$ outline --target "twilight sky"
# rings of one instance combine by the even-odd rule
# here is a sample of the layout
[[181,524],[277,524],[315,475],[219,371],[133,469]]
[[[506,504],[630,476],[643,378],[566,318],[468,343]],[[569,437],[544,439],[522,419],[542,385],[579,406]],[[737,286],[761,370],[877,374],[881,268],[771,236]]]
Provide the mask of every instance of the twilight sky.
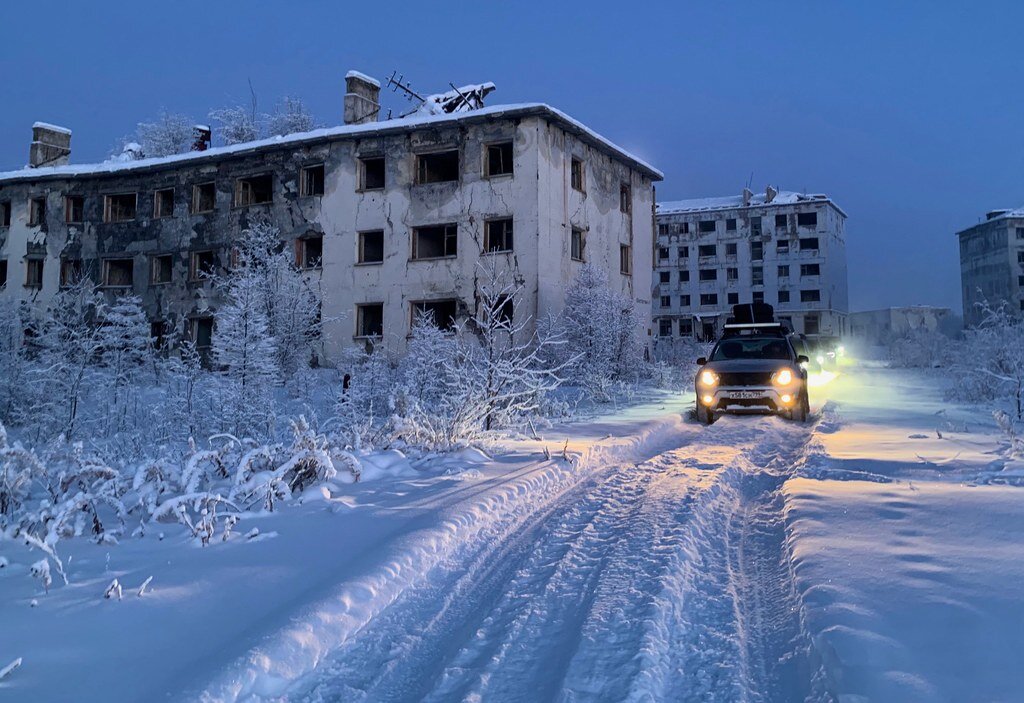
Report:
[[[32,3],[11,0],[0,5],[0,68],[4,77],[0,115],[0,171],[26,164],[33,120],[53,122],[74,129],[72,162],[105,159],[117,139],[166,108],[206,122],[209,109],[247,100],[250,78],[265,110],[284,94],[301,96],[323,124],[340,124],[345,72],[352,67],[384,80],[396,68],[426,92],[439,92],[449,85],[491,80],[499,86],[488,103],[544,101],[562,109],[662,169],[667,179],[658,186],[658,200],[737,194],[751,177],[754,191],[769,183],[785,189],[829,193],[845,210],[852,310],[919,303],[961,307],[955,230],[974,224],[989,209],[1024,205],[1024,2],[963,0],[822,2],[818,0],[634,3],[594,0],[584,3],[386,2],[138,2],[105,1]],[[402,110],[405,102],[389,93],[384,106]]]

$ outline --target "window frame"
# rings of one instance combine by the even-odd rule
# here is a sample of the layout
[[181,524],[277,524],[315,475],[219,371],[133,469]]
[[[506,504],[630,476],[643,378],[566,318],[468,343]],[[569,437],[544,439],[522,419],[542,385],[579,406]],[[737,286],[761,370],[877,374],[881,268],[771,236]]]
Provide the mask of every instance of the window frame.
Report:
[[[462,179],[462,150],[458,147],[450,148],[419,152],[415,153],[414,185],[433,185],[453,183],[459,183]],[[426,162],[428,158],[443,155],[449,155],[455,153],[456,167],[456,177],[451,179],[426,180],[427,173]]]
[[[153,213],[152,218],[156,220],[172,218],[174,216],[175,194],[175,187],[155,189],[153,192]],[[166,214],[161,209],[162,195],[170,192],[170,210]]]
[[45,224],[46,219],[47,199],[45,195],[41,196],[29,196],[28,227],[39,227]]
[[[354,339],[382,339],[384,332],[384,302],[365,302],[356,304]],[[370,308],[380,309],[380,328],[378,332],[372,333],[364,333],[365,311]]]
[[[103,224],[121,224],[135,221],[138,217],[138,192],[120,192],[104,194]],[[131,212],[131,216],[114,219],[114,204],[116,199],[129,196],[132,198],[134,203]]]
[[586,193],[586,173],[583,159],[576,156],[570,156],[570,185],[571,189],[584,194]]
[[[587,230],[583,228],[572,226],[570,230],[570,260],[583,263],[586,263],[586,234]],[[579,243],[577,248],[577,239]]]
[[[193,184],[192,191],[192,201],[190,204],[190,214],[195,215],[201,215],[216,212],[217,196],[216,181],[206,181]],[[206,187],[210,187],[212,194],[211,203],[209,209],[200,209],[202,201],[202,189]]]
[[[323,266],[323,251],[324,235],[317,233],[311,233],[295,239],[295,262],[298,269],[305,271],[321,270]],[[320,245],[320,256],[316,263],[311,265],[309,259],[309,253],[307,249],[308,243],[312,241],[318,241]]]
[[[62,256],[60,260],[60,267],[58,284],[60,289],[64,289],[72,287],[83,278],[84,270],[83,264],[81,258],[70,258]],[[69,277],[69,273],[74,274]]]
[[620,243],[620,275],[633,276],[632,253],[632,245]]
[[[25,259],[26,266],[25,269],[25,275],[24,288],[40,290],[44,287],[45,265],[45,257],[32,256]],[[29,274],[38,266],[38,275],[37,280]]]
[[[386,157],[381,154],[367,154],[357,157],[358,172],[357,175],[357,192],[372,192],[385,190],[386,186]],[[381,185],[371,187],[367,185],[367,162],[378,161],[382,162]]]
[[[373,230],[362,230],[357,232],[357,242],[356,265],[382,265],[386,256],[384,230],[382,229],[375,229]],[[365,256],[365,239],[367,235],[374,235],[379,233],[381,241],[381,254],[379,260],[368,260]]]
[[621,182],[619,195],[620,197],[620,203],[619,207],[621,214],[628,215],[632,214],[632,189],[630,184],[626,182]]
[[[484,157],[483,175],[486,179],[509,177],[514,176],[514,140],[507,140],[485,143],[483,151]],[[507,146],[509,153],[509,159],[508,170],[504,170],[499,172],[493,172],[491,167],[492,161],[491,149],[502,149]],[[501,154],[502,164],[504,167],[504,154]]]
[[[117,289],[122,290],[134,288],[134,258],[122,256],[110,256],[104,257],[101,261],[101,287],[105,289]],[[116,263],[121,264],[127,263],[130,279],[127,284],[114,284],[110,282],[110,274],[112,265]]]
[[[484,238],[483,255],[498,254],[506,254],[514,252],[514,218],[510,216],[506,217],[498,217],[484,220]],[[500,233],[501,238],[506,246],[502,248],[496,248],[492,246],[493,242],[491,228],[500,224],[504,230]]]
[[[217,260],[216,249],[206,248],[206,249],[189,250],[189,276],[188,281],[191,283],[204,283],[208,281],[216,275]],[[199,257],[205,254],[210,254],[212,258],[211,261],[211,272],[202,272]]]
[[12,200],[4,200],[0,202],[0,228],[9,228],[12,220]]
[[[310,198],[313,197],[323,197],[325,193],[326,179],[326,170],[324,161],[301,166],[299,170],[299,189],[300,197]],[[311,192],[310,187],[310,183],[316,183],[315,179],[311,180],[309,174],[318,169],[320,173],[319,178],[319,192]]]
[[[66,194],[64,197],[64,209],[65,213],[64,220],[65,224],[73,225],[84,224],[85,218],[84,210],[85,198],[81,195]],[[78,219],[73,219],[74,211],[73,201],[78,201],[80,210]]]
[[[264,205],[271,205],[274,201],[274,195],[275,183],[273,170],[242,176],[235,177],[233,204],[233,208],[247,208]],[[256,190],[252,188],[251,183],[259,179],[269,179],[269,199],[256,201],[251,199],[247,202],[243,201],[243,195],[248,184],[250,197],[251,198],[255,197]]]
[[[174,259],[173,254],[167,253],[162,254],[154,254],[150,255],[150,273],[149,282],[150,286],[157,286],[168,285],[173,282],[173,277]],[[167,281],[159,280],[157,273],[162,271],[161,260],[170,260],[169,275]]]
[[[433,261],[458,258],[458,222],[447,222],[420,226],[412,228],[410,261]],[[419,256],[419,247],[419,235],[423,230],[445,228],[442,237],[442,248],[446,253],[439,256]],[[449,240],[454,240],[454,253],[448,253]],[[448,232],[449,227],[454,232]]]

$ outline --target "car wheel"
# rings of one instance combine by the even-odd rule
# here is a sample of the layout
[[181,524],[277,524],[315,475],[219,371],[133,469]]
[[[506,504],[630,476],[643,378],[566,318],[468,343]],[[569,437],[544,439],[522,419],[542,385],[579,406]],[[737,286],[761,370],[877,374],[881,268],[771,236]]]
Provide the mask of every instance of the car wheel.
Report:
[[696,413],[697,420],[702,424],[709,425],[713,423],[714,419],[714,414],[711,409],[698,402]]
[[801,394],[796,406],[789,411],[789,418],[796,422],[805,423],[809,415],[809,399],[806,389]]

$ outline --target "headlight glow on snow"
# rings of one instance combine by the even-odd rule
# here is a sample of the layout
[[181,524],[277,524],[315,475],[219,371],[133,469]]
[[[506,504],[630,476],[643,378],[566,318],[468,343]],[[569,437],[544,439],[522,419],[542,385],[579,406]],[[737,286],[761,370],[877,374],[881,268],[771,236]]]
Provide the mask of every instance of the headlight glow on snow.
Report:
[[788,369],[785,368],[776,373],[774,380],[779,385],[788,385],[793,382],[793,373]]
[[709,370],[701,371],[700,378],[700,384],[706,386],[713,386],[717,384],[719,379],[718,375]]

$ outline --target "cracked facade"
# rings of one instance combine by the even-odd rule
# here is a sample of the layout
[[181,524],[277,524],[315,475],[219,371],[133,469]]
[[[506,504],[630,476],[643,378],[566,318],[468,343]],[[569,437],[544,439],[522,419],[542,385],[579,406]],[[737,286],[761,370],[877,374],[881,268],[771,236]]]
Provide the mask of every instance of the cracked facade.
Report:
[[959,240],[964,323],[967,328],[977,326],[983,322],[985,313],[980,304],[987,303],[994,308],[1005,304],[1009,311],[1024,311],[1024,207],[1013,210],[996,210],[988,212],[984,221],[957,233]]
[[[609,285],[633,298],[646,332],[650,334],[651,261],[654,233],[654,183],[662,174],[552,108],[539,104],[493,107],[440,116],[374,121],[378,86],[354,71],[347,76],[346,126],[159,159],[81,166],[65,166],[71,134],[43,124],[34,135],[33,168],[0,174],[0,266],[6,285],[0,295],[24,298],[43,306],[73,276],[86,275],[114,295],[128,290],[140,295],[157,334],[168,334],[161,322],[206,344],[218,295],[204,273],[229,268],[233,243],[254,217],[269,217],[296,252],[296,262],[317,279],[322,290],[326,359],[337,359],[344,347],[381,335],[394,350],[404,347],[415,309],[426,307],[441,315],[464,316],[473,310],[482,262],[513,270],[525,283],[520,311],[536,320],[562,310],[566,288],[584,261],[599,265],[608,273]],[[53,136],[57,147],[36,148]],[[37,151],[50,160],[36,162]]]

